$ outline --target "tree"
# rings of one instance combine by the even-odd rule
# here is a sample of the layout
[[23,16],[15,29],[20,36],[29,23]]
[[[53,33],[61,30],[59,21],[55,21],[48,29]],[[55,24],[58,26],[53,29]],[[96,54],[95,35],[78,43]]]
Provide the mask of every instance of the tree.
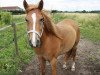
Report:
[[52,10],[51,13],[57,13],[59,11],[55,10]]
[[86,13],[86,10],[83,10],[82,13]]

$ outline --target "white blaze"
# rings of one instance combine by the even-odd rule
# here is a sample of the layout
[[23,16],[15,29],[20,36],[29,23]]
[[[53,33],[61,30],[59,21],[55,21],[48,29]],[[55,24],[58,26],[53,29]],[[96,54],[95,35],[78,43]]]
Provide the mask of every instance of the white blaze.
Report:
[[[36,13],[34,13],[32,14],[33,26],[33,31],[37,31],[35,30],[36,24]],[[33,34],[32,37],[32,42],[33,46],[36,46],[36,34],[35,33],[31,33]]]

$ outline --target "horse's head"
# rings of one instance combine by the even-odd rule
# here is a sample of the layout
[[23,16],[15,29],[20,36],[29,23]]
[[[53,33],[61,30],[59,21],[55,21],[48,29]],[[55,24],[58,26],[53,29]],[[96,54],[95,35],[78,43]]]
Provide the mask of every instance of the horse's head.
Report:
[[27,13],[25,20],[26,18],[27,26],[27,27],[29,39],[30,46],[35,47],[40,47],[41,43],[40,39],[43,33],[43,29],[44,25],[43,26],[44,22],[44,19],[42,14],[41,11],[43,7],[43,0],[40,1],[38,6],[32,5],[33,4],[29,5],[26,1],[27,0],[24,0],[23,3],[24,7],[26,11],[26,15]]

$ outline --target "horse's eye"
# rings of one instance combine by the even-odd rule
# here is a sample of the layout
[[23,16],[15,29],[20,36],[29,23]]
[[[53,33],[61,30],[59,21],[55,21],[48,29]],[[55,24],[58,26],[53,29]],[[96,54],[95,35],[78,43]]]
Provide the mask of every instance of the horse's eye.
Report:
[[44,22],[44,18],[42,18],[41,17],[40,22]]
[[43,25],[44,23],[44,18],[41,18],[40,20],[40,24]]

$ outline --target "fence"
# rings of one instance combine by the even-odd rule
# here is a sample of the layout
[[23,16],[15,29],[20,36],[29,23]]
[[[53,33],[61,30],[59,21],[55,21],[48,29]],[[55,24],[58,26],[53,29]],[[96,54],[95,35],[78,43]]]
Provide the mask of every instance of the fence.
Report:
[[[25,22],[20,22],[20,23],[12,23],[12,25],[8,25],[9,26],[3,27],[3,28],[0,28],[0,51],[7,49],[10,45],[13,44],[14,48],[16,48],[14,49],[15,51],[14,51],[14,56],[18,56],[19,55],[18,41],[23,36],[26,34],[26,28],[25,25],[23,25]],[[26,42],[27,42],[27,38],[23,38],[26,39]],[[22,27],[21,27],[21,24],[22,24]],[[19,27],[18,25],[20,25]],[[17,33],[19,33],[17,34]],[[18,27],[17,27],[18,26]],[[26,36],[27,37],[27,36]],[[27,44],[27,43],[26,44]]]
[[25,22],[22,22],[18,23],[12,23],[12,24],[2,28],[0,28],[0,75],[7,75],[5,74],[10,75],[20,75],[16,73],[20,73],[18,72],[21,71],[22,67],[24,67],[26,63],[27,65],[30,60],[31,62],[32,57],[34,56],[34,52],[32,48],[29,46],[27,37],[27,33],[26,29],[27,31],[26,27],[27,28],[25,24]]

